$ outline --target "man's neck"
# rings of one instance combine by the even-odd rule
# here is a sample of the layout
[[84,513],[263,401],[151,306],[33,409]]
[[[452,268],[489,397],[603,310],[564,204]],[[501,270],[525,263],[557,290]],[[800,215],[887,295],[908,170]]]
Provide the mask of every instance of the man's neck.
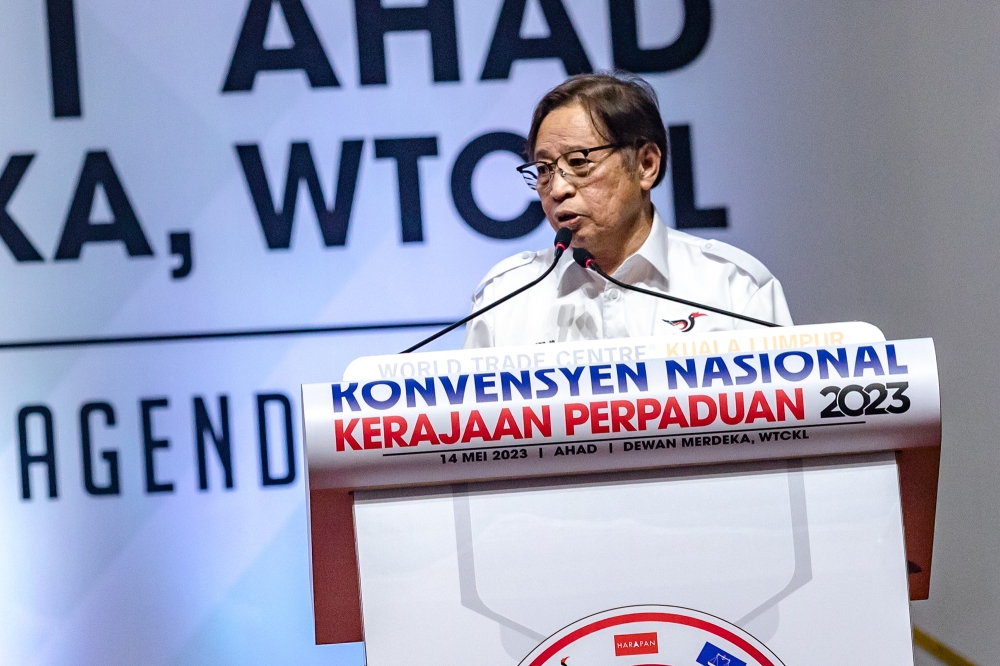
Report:
[[635,218],[635,222],[619,237],[612,240],[607,247],[593,253],[598,264],[607,274],[613,274],[624,262],[628,258],[639,250],[648,237],[651,231],[654,217],[652,204],[647,202],[641,209],[641,213]]

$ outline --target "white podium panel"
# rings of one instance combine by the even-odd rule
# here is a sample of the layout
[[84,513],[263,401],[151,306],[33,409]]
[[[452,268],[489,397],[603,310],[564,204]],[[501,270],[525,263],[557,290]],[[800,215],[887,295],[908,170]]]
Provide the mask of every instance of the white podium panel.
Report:
[[[463,664],[515,666],[531,654],[525,665],[648,664],[783,664],[912,666],[907,581],[897,469],[892,453],[824,459],[781,461],[581,477],[452,486],[450,490],[406,489],[356,492],[355,518],[368,666]],[[582,635],[579,621],[613,609],[633,606],[677,606],[690,616],[714,618],[718,626],[645,624]],[[768,650],[752,649],[755,640]]]

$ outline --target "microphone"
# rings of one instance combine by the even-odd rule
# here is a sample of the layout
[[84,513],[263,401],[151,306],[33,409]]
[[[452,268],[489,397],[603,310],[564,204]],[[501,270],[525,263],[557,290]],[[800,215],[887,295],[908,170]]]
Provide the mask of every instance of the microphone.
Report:
[[563,254],[569,247],[573,233],[571,229],[561,228],[557,233],[554,241],[555,251],[554,260],[541,276],[498,300],[474,312],[462,319],[437,332],[400,353],[411,353],[473,319],[538,284],[552,272]]
[[573,259],[583,268],[592,270],[610,282],[621,288],[679,303],[692,307],[706,310],[766,327],[781,327],[777,324],[761,320],[670,295],[656,292],[622,282],[607,274],[600,268],[591,252],[583,248],[575,248],[573,252]]

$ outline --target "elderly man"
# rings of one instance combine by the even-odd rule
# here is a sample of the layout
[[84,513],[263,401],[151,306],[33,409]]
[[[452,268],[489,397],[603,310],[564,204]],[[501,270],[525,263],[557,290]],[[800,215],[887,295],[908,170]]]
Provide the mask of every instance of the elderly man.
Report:
[[[667,160],[667,141],[654,90],[638,77],[599,74],[574,76],[545,95],[535,109],[526,152],[533,161],[518,168],[528,185],[538,192],[546,217],[554,229],[567,228],[573,230],[572,246],[588,249],[604,272],[623,282],[782,325],[792,324],[781,285],[760,262],[741,250],[715,240],[704,240],[666,227],[651,202],[650,192],[664,177]],[[566,258],[540,284],[468,323],[465,347],[484,347],[734,329],[752,324],[620,288]],[[524,252],[500,262],[490,270],[475,292],[472,310],[479,309],[539,277],[554,260],[554,248],[537,252]]]

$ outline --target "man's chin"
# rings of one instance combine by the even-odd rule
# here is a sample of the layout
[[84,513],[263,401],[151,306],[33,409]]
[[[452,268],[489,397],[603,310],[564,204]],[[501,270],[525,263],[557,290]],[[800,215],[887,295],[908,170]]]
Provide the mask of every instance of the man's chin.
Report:
[[573,238],[571,243],[571,247],[576,248],[584,248],[592,251],[593,239],[589,229],[582,229],[574,232]]

